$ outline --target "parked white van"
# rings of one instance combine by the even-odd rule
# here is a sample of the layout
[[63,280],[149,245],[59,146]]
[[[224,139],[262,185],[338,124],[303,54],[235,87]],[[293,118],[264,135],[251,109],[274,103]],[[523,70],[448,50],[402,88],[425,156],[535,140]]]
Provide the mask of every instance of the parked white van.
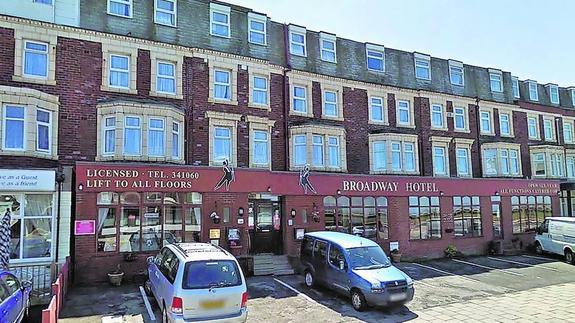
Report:
[[575,217],[549,217],[543,222],[537,230],[537,233],[535,237],[535,245],[537,253],[541,254],[545,252],[555,254],[564,255],[567,263],[575,264]]

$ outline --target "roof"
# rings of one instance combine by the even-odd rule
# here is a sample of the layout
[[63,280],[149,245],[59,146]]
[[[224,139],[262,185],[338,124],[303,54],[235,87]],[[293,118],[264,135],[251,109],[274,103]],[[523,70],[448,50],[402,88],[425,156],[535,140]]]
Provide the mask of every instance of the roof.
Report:
[[575,217],[547,217],[546,219],[554,220],[558,221],[567,222],[571,222],[575,223]]
[[235,259],[233,256],[223,249],[217,246],[211,244],[205,243],[176,243],[178,244],[167,245],[174,251],[185,259],[190,261],[199,260],[214,260]]
[[379,245],[373,241],[362,237],[344,233],[328,231],[320,231],[318,232],[306,233],[306,236],[309,236],[336,243],[337,244],[344,248],[350,248],[371,246],[375,246],[379,247]]

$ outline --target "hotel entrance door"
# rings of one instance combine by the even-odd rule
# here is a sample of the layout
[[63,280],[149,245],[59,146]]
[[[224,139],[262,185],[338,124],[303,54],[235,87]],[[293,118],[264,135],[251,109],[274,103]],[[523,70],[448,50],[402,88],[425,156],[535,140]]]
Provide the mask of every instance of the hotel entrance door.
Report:
[[249,217],[250,251],[253,254],[267,253],[282,254],[281,233],[281,205],[278,197],[272,196],[266,196],[262,194],[255,194],[257,198],[250,198],[249,203]]

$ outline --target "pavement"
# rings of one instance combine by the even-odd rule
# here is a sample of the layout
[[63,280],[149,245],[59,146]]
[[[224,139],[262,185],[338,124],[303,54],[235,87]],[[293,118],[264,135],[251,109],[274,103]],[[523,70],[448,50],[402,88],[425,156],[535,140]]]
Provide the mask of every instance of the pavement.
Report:
[[[395,265],[414,279],[416,292],[413,301],[404,306],[392,308],[371,308],[364,312],[354,311],[347,298],[322,287],[312,289],[306,288],[300,275],[251,277],[247,279],[250,298],[248,302],[248,322],[365,322],[541,322],[575,322],[575,266],[564,263],[560,258],[545,258],[528,255],[515,256],[475,257],[450,260],[436,260],[419,263],[399,263]],[[120,287],[103,287],[75,288],[68,295],[60,322],[151,322],[138,286],[127,285]],[[154,316],[160,321],[159,310],[153,299],[149,298]]]

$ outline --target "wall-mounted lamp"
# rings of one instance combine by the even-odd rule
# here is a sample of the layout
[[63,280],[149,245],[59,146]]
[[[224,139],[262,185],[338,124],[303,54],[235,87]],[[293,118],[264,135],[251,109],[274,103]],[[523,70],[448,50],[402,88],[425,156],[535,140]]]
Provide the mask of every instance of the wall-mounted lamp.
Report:
[[244,209],[243,207],[239,207],[238,210],[238,216],[241,217],[244,215]]
[[290,214],[293,219],[296,215],[296,210],[292,208]]
[[78,186],[78,190],[81,191],[82,191],[84,187],[82,183],[81,182]]
[[561,190],[557,191],[557,195],[560,196],[561,196],[561,191],[559,191]]
[[341,191],[339,188],[337,191],[337,195],[341,195]]
[[439,195],[442,196],[444,196],[444,192],[442,191],[440,191]]
[[268,186],[267,191],[268,192],[270,192],[271,194],[272,190],[271,186]]
[[495,194],[493,195],[498,196],[500,195],[499,191],[495,191]]

